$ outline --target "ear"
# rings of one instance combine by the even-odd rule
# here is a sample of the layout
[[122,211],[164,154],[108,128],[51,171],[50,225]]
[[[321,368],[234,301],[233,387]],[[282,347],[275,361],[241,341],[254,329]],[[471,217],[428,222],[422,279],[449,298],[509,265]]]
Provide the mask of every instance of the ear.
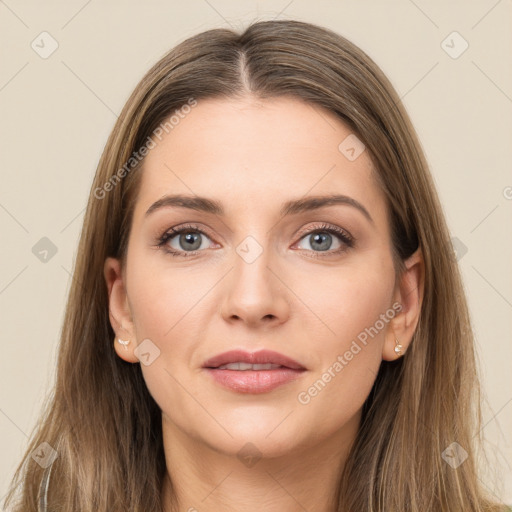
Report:
[[424,288],[424,262],[422,253],[419,247],[408,259],[404,261],[405,269],[397,282],[394,295],[395,302],[402,307],[390,322],[390,327],[387,332],[382,355],[383,359],[389,361],[395,360],[400,356],[395,353],[396,339],[402,347],[401,355],[405,353],[411,342],[419,320],[423,298]]
[[[105,260],[104,267],[104,275],[107,286],[109,298],[109,316],[112,327],[116,335],[114,342],[114,348],[118,356],[127,362],[138,363],[139,359],[135,356],[134,351],[136,347],[136,334],[131,312],[129,306],[120,260],[110,257]],[[129,343],[122,344],[118,341],[119,339]]]

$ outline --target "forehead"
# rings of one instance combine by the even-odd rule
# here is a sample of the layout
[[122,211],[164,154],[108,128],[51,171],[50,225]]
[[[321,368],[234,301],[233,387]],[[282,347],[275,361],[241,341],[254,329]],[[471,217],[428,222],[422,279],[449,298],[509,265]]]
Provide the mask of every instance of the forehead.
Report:
[[294,98],[257,99],[250,97],[242,99],[202,99],[184,115],[174,118],[174,124],[159,140],[154,137],[155,147],[149,151],[144,162],[138,202],[135,215],[142,215],[152,203],[165,194],[178,193],[211,197],[223,202],[227,214],[234,213],[253,205],[260,209],[278,207],[287,200],[304,196],[338,193],[353,197],[364,204],[378,216],[385,208],[384,198],[373,176],[373,166],[370,156],[348,126],[327,110]]

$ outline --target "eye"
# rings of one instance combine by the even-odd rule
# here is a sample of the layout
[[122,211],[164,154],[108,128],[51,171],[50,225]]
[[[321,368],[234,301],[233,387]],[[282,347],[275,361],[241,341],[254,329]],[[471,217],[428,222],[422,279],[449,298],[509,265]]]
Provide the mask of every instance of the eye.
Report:
[[171,255],[176,256],[188,257],[191,255],[195,255],[200,250],[208,248],[209,244],[205,242],[205,238],[210,240],[204,231],[193,225],[188,225],[177,228],[172,228],[163,234],[160,238],[157,245]]
[[[309,247],[299,247],[299,249],[304,249],[318,253],[327,253],[326,255],[338,254],[354,246],[355,239],[346,231],[338,227],[325,224],[304,235],[301,239],[306,241]],[[321,254],[315,254],[314,257],[324,256]],[[336,247],[331,251],[333,243]]]
[[[207,249],[210,245],[207,240],[211,241],[207,234],[197,226],[189,224],[176,228],[172,228],[164,233],[158,240],[157,246],[172,256],[183,257],[189,257],[197,255],[202,250]],[[310,251],[312,257],[326,257],[342,253],[350,248],[354,247],[355,239],[347,232],[340,227],[323,224],[302,236],[299,242],[305,240],[309,247],[297,247],[300,249]],[[332,250],[333,243],[338,246]]]

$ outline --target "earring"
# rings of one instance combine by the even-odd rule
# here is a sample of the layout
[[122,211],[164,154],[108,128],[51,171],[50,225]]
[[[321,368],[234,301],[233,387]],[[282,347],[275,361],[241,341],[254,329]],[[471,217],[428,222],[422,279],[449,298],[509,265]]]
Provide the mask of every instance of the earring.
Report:
[[125,341],[119,338],[118,341],[120,344],[124,346],[125,350],[129,350],[128,349],[127,345],[131,342],[129,341],[131,340]]
[[398,357],[402,355],[402,346],[396,338],[395,337],[395,342],[396,344],[394,350]]

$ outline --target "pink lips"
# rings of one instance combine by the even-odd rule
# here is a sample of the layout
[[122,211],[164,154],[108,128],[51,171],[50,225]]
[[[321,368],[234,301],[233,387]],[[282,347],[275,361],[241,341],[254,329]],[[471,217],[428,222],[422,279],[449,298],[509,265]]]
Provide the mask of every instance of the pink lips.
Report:
[[[203,366],[216,382],[234,391],[245,393],[262,393],[270,391],[286,383],[297,379],[306,369],[295,360],[274,351],[266,350],[250,353],[243,350],[232,350],[213,357],[206,361]],[[231,363],[241,363],[271,365],[279,365],[279,368],[250,370],[220,369],[218,367]]]

